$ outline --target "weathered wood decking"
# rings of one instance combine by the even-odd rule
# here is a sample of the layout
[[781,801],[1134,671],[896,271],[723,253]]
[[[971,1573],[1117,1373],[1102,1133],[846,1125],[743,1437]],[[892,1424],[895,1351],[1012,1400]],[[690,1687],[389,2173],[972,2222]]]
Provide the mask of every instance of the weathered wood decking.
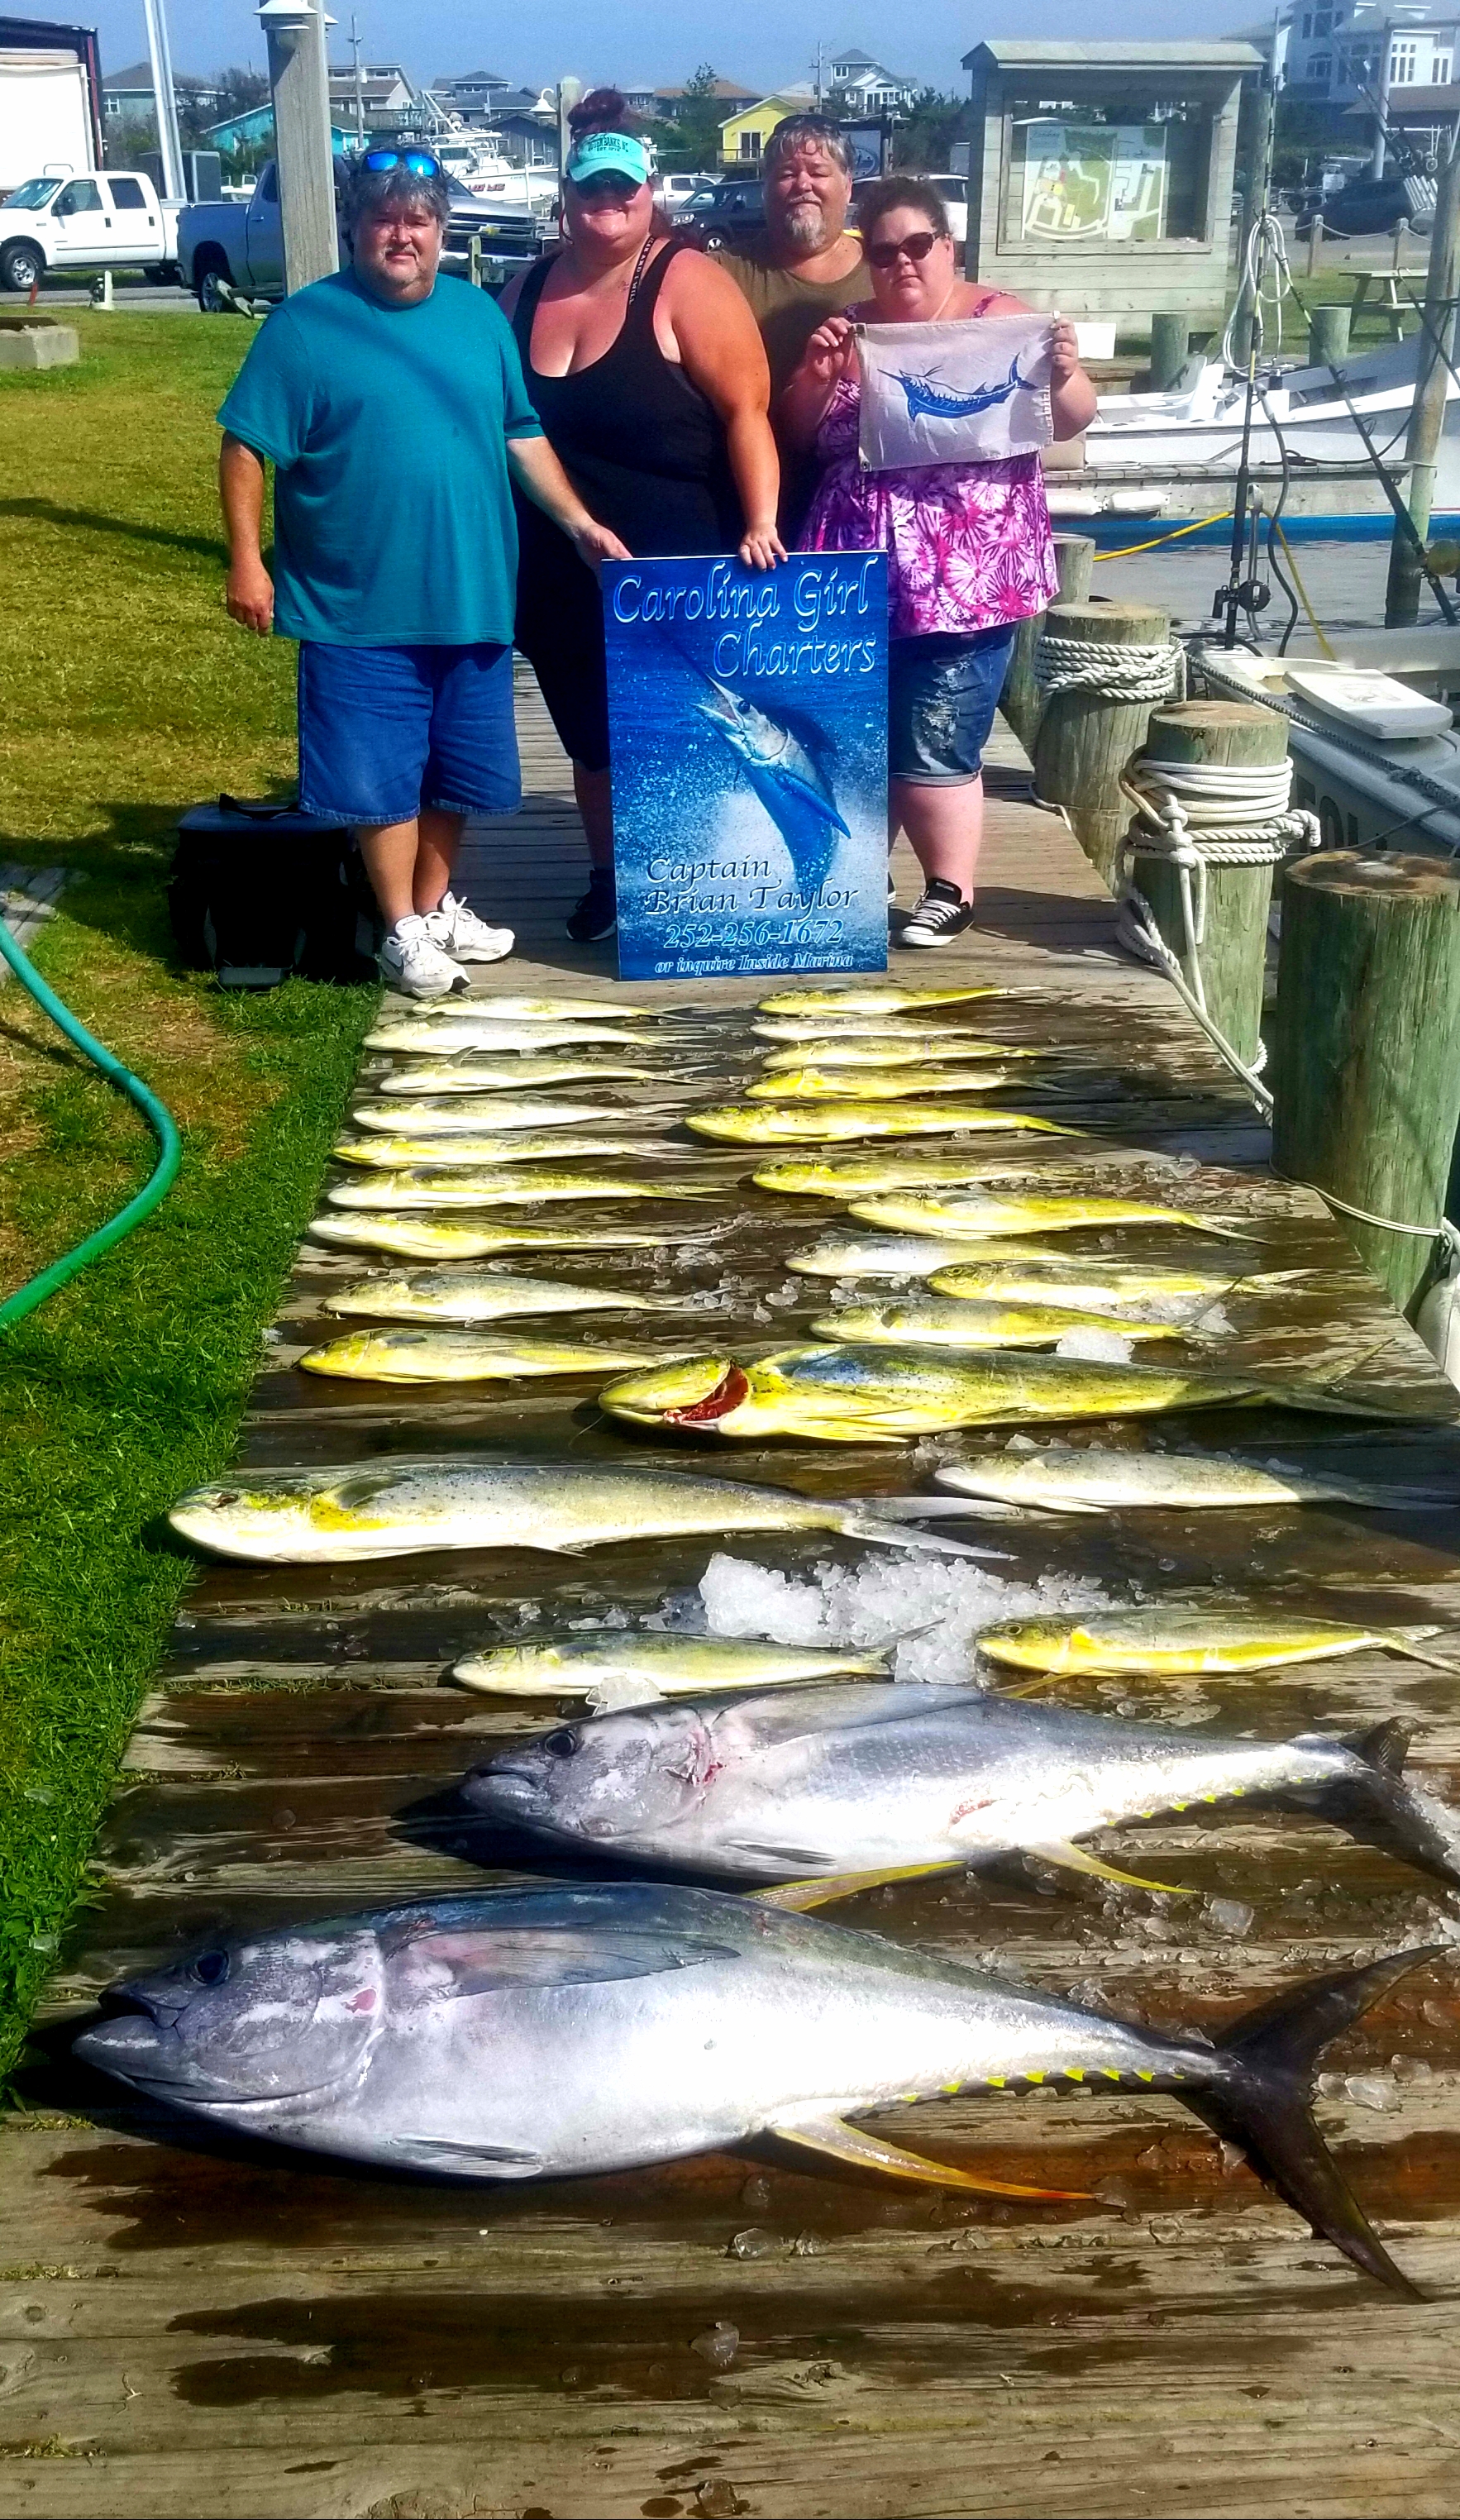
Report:
[[[531,1729],[531,1715],[441,1685],[449,1658],[534,1601],[548,1621],[648,1606],[700,1575],[709,1547],[669,1542],[563,1560],[500,1552],[319,1569],[200,1570],[136,1735],[25,2088],[34,2115],[5,2122],[0,2164],[0,2514],[456,2519],[456,2515],[1445,2515],[1460,2508],[1460,1964],[1417,1972],[1328,2062],[1323,2117],[1361,2194],[1429,2300],[1402,2306],[1358,2276],[1175,2102],[1084,2096],[951,2102],[886,2131],[992,2173],[1093,2190],[1093,2202],[1028,2210],[811,2171],[771,2147],[606,2181],[497,2189],[376,2176],[207,2136],[146,2108],[66,2061],[74,2019],[112,1974],[210,1932],[481,1883],[450,1802],[453,1779],[489,1742]],[[1060,823],[1009,793],[994,808],[981,928],[965,950],[895,961],[913,982],[989,976],[1036,993],[978,1010],[985,1030],[1057,1044],[1114,1081],[1066,1106],[1105,1135],[1012,1151],[1011,1168],[1059,1159],[1106,1188],[1161,1181],[1195,1156],[1212,1172],[1185,1192],[1250,1215],[1264,1266],[1318,1269],[1281,1301],[1233,1299],[1239,1355],[1309,1370],[1363,1358],[1418,1404],[1454,1401],[1311,1196],[1263,1172],[1264,1136],[1162,982],[1113,956],[1111,905]],[[1110,1902],[1094,1883],[1043,1890],[1023,1868],[860,1900],[845,1917],[973,1958],[996,1948],[1049,1988],[1090,1987],[1160,2021],[1212,2022],[1297,1973],[1460,1930],[1448,1894],[1382,1851],[1298,1818],[1216,1815],[1113,1836],[1113,1860],[1192,1883],[1205,1898]],[[1433,1619],[1460,1646],[1453,1517],[1368,1517],[1341,1512],[1143,1517],[1000,1528],[1018,1568],[1082,1567],[1119,1584],[1260,1594],[1376,1621]],[[359,1261],[301,1253],[243,1436],[245,1460],[278,1462],[503,1439],[550,1458],[616,1449],[583,1383],[499,1397],[308,1383],[289,1365],[329,1287]],[[564,767],[530,698],[524,709],[530,805],[475,849],[473,896],[521,931],[520,958],[478,976],[484,992],[601,984],[610,959],[559,941],[581,870]],[[1460,1702],[1443,1675],[1375,1654],[1180,1696],[1255,1731],[1409,1715],[1421,1770],[1460,1798]],[[785,1255],[826,1219],[818,1203],[735,1192],[736,1231],[710,1265],[666,1251],[570,1264],[642,1284],[743,1277],[742,1337],[762,1337]],[[711,1462],[825,1489],[907,1487],[906,1456],[776,1446]],[[855,1553],[849,1545],[729,1541],[732,1553],[787,1568]],[[738,1184],[749,1161],[685,1145],[684,1163]],[[1175,1692],[1134,1685],[1089,1702],[1169,1708]],[[739,2331],[724,2369],[694,2348],[717,2320]],[[773,1320],[789,1333],[821,1306],[812,1285]],[[1254,1912],[1235,1938],[1209,1912],[1217,1895]],[[725,982],[693,993],[731,1010],[762,991]],[[1398,1437],[1431,1459],[1448,1437]],[[1289,1419],[1284,1444],[1325,1428]]]

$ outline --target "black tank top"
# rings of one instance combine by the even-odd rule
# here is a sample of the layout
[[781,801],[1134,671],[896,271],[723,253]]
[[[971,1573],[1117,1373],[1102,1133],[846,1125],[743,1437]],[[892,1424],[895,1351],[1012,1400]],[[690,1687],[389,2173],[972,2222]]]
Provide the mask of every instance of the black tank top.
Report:
[[[655,336],[653,313],[673,256],[691,248],[670,239],[633,291],[621,329],[607,350],[588,367],[561,377],[543,376],[531,366],[531,338],[535,315],[555,257],[546,256],[529,272],[511,317],[528,393],[551,444],[595,517],[612,529],[636,556],[668,556],[733,551],[744,527],[728,457],[725,428],[716,410],[679,365],[665,357]],[[553,563],[562,555],[581,567],[565,539],[540,512],[519,502],[519,525],[527,509],[523,545],[523,595],[527,595],[528,562]]]

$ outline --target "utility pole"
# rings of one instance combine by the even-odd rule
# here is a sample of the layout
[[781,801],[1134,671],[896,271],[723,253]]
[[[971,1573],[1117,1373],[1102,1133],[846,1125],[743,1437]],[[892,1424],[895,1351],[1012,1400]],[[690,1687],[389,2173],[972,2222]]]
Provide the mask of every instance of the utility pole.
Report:
[[185,198],[184,173],[164,0],[144,0],[145,14],[165,196],[176,201]]
[[1381,30],[1381,54],[1376,111],[1376,127],[1371,161],[1371,174],[1374,179],[1382,178],[1386,170],[1387,123],[1391,83],[1391,66],[1393,27],[1387,17]]
[[824,46],[822,40],[818,41],[814,67],[815,72],[815,104],[818,113],[821,112],[823,97],[823,85],[822,65]]
[[356,17],[352,14],[350,22],[350,42],[353,59],[354,101],[356,135],[362,150],[367,136],[361,62],[362,45]]
[[310,0],[265,0],[256,13],[266,35],[282,217],[286,291],[290,293],[337,270],[338,256],[326,29],[335,22]]
[[567,116],[580,101],[584,92],[582,79],[569,75],[559,79],[556,90],[558,141],[557,170],[560,187],[572,139]]
[[1417,622],[1423,573],[1420,553],[1430,528],[1438,453],[1450,380],[1447,360],[1454,358],[1457,278],[1460,271],[1460,123],[1456,121],[1438,174],[1437,202],[1424,299],[1424,317],[1416,345],[1416,386],[1404,450],[1409,473],[1405,504],[1419,544],[1397,527],[1392,544],[1386,598],[1386,627],[1401,627]]

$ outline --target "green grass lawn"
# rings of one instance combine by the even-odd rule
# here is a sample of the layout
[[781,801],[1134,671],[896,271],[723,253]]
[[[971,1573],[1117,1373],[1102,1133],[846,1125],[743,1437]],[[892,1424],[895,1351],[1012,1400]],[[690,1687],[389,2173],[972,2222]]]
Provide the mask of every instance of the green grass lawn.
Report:
[[[71,1009],[164,1098],[185,1143],[182,1178],[157,1216],[0,1341],[0,2068],[12,2056],[79,1885],[96,1823],[188,1568],[156,1540],[155,1520],[177,1493],[226,1461],[260,1343],[344,1100],[374,993],[291,983],[269,996],[230,998],[174,964],[163,890],[179,808],[213,793],[280,793],[293,783],[292,647],[248,639],[225,618],[214,478],[215,410],[252,337],[239,320],[66,313],[83,331],[80,368],[0,378],[0,533],[6,601],[0,610],[0,859],[74,871],[32,958]],[[78,1059],[13,980],[0,989],[0,1293],[7,1292],[122,1205],[152,1168],[153,1139],[137,1113]]]

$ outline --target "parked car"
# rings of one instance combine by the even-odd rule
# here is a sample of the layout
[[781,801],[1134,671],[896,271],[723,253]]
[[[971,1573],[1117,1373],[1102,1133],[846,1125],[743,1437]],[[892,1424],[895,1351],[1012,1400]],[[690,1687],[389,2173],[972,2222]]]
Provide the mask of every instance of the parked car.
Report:
[[30,178],[18,188],[0,209],[0,288],[25,294],[48,275],[138,268],[159,282],[177,277],[177,205],[161,202],[146,174],[95,172],[79,176],[53,174]]
[[663,208],[672,215],[683,209],[694,194],[713,185],[717,179],[713,175],[702,172],[690,173],[677,172],[656,176],[655,187]]
[[[285,294],[283,234],[276,162],[270,159],[260,171],[250,196],[245,202],[188,204],[179,218],[177,248],[186,284],[193,289],[204,313],[232,312],[235,292],[250,298],[277,299]],[[477,237],[490,285],[498,286],[537,258],[542,244],[537,217],[518,209],[508,210],[479,202],[457,181],[449,178],[450,216],[440,268],[459,277],[469,273],[472,237]]]
[[[1416,235],[1427,236],[1433,227],[1436,185],[1422,178],[1384,177],[1349,180],[1340,189],[1326,195],[1320,204],[1325,235],[1349,238],[1390,232],[1403,217]],[[1305,242],[1311,233],[1314,210],[1309,207],[1299,215],[1294,231],[1300,242]]]
[[717,250],[760,229],[764,223],[762,179],[756,177],[721,179],[701,185],[679,209],[670,209],[673,225],[686,230],[691,240],[708,250]]

